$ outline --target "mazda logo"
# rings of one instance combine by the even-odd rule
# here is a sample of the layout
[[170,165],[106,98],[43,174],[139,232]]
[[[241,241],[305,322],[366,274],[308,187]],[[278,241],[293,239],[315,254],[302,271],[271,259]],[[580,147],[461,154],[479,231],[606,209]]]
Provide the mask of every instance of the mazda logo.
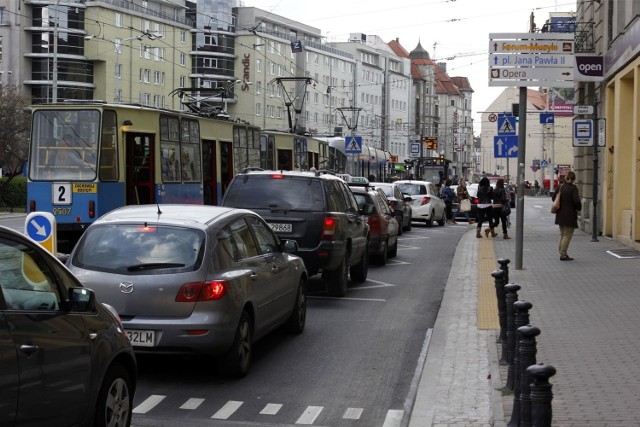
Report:
[[133,292],[134,288],[134,286],[132,282],[121,282],[119,286],[121,292],[127,294],[129,294]]

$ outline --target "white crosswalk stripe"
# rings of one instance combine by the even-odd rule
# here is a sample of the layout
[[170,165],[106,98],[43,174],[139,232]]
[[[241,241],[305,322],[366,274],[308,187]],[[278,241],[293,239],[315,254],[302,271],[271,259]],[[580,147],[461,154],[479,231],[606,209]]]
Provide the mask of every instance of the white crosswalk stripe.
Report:
[[281,409],[283,405],[282,404],[268,403],[263,409],[260,413],[261,414],[269,415],[273,415],[277,414],[280,409]]
[[343,416],[343,419],[360,419],[361,416],[363,411],[363,408],[347,408]]
[[180,408],[180,409],[184,409],[193,410],[198,408],[204,401],[204,399],[200,398],[189,398]]
[[308,425],[312,425],[325,407],[319,406],[308,406],[302,415],[298,419],[295,424]]
[[227,419],[237,411],[243,403],[239,401],[229,401],[210,418],[215,419]]
[[134,409],[133,412],[135,414],[144,414],[151,410],[163,400],[167,397],[163,395],[152,395],[149,397]]

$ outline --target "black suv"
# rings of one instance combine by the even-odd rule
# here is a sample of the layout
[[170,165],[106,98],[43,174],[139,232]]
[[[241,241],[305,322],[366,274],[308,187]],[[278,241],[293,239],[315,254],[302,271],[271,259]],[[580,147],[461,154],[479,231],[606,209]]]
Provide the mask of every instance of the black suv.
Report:
[[236,175],[228,187],[222,202],[223,206],[249,209],[261,215],[280,238],[296,240],[299,248],[297,255],[301,256],[310,275],[321,273],[327,287],[328,294],[332,296],[345,296],[349,273],[353,282],[365,282],[368,272],[368,249],[369,227],[351,191],[345,182],[333,174],[324,172],[262,171],[250,170]]

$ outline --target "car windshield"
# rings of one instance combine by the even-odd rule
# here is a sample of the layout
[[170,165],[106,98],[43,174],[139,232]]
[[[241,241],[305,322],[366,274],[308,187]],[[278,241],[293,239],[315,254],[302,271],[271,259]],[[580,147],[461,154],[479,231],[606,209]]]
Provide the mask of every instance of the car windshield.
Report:
[[381,185],[376,186],[381,189],[387,197],[394,197],[393,190],[393,186]]
[[263,209],[267,208],[273,211],[288,211],[292,210],[315,211],[322,211],[324,207],[324,196],[319,180],[308,178],[286,178],[282,179],[280,174],[277,178],[270,176],[257,176],[242,178],[237,178],[235,185],[231,186],[225,196],[224,206],[249,209]]
[[72,263],[82,268],[101,271],[117,272],[124,274],[152,272],[151,275],[162,269],[172,269],[172,272],[181,271],[193,271],[198,269],[201,262],[205,236],[203,231],[185,228],[139,224],[112,224],[92,227],[88,229],[75,252]]

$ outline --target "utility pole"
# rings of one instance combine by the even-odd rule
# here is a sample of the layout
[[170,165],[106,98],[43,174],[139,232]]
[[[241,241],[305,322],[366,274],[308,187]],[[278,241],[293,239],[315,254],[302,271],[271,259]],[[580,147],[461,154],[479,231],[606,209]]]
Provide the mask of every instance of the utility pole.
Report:
[[55,17],[53,33],[53,58],[52,91],[52,102],[57,104],[58,94],[58,32],[59,10],[59,0],[56,0],[55,5]]

